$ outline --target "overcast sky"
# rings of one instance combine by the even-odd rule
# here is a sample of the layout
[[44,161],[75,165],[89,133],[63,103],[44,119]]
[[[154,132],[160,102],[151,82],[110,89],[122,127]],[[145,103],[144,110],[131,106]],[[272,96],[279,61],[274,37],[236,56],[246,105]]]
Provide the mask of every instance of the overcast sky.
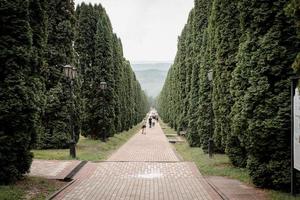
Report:
[[121,38],[123,45],[125,57],[132,62],[147,61],[173,61],[177,50],[177,39],[181,32],[187,20],[189,12],[192,9],[194,0],[75,0],[76,4],[83,2],[100,3],[104,6],[109,16],[113,26],[114,31]]

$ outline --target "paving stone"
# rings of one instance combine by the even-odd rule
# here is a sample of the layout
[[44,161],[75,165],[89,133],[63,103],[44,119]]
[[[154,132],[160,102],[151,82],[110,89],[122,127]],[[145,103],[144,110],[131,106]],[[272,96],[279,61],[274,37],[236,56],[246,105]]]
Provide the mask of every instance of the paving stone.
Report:
[[34,159],[31,166],[29,175],[27,176],[33,176],[42,177],[50,179],[64,179],[80,162],[81,161],[73,160],[68,161],[56,160],[40,160]]
[[76,200],[218,200],[222,198],[211,188],[193,163],[187,162],[181,162],[175,153],[158,124],[153,128],[147,128],[145,136],[139,132],[110,157],[107,162],[93,163],[88,163],[74,178],[76,182],[59,194],[55,199]]
[[59,197],[56,198],[69,200],[74,199],[91,199],[89,200],[112,199],[149,200],[191,200],[195,199],[206,200],[215,200],[220,199],[208,185],[203,177],[198,171],[193,163],[185,162],[164,163],[154,162],[104,162],[93,165],[95,168],[92,174],[88,176],[75,177],[78,183],[73,185]]
[[[216,191],[221,193],[231,200],[263,200],[267,199],[263,191],[234,180],[223,177],[212,177],[204,178],[198,170],[194,163],[181,161],[169,143],[158,123],[154,128],[146,128],[146,136],[140,132],[135,135],[108,159],[108,161],[95,163],[89,162],[74,176],[74,182],[55,197],[56,200],[162,200],[220,200],[220,196]],[[64,179],[81,161],[34,160],[32,164],[29,176],[39,176],[52,179]],[[209,185],[207,181],[214,185],[214,189]]]
[[180,161],[168,141],[168,140],[162,131],[158,123],[156,126],[152,128],[146,127],[146,134],[142,134],[140,132],[134,136],[115,153],[107,161]]

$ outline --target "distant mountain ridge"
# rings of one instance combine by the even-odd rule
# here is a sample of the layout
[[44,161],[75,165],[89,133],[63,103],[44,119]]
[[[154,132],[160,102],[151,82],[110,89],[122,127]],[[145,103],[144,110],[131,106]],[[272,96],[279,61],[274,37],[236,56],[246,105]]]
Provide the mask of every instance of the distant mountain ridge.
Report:
[[171,65],[171,63],[167,63],[160,62],[162,63],[140,63],[132,64],[132,68],[135,73],[137,78],[140,83],[143,90],[145,90],[148,96],[155,97],[159,94],[162,88],[167,75],[167,73]]
[[140,63],[138,64],[132,64],[132,67],[134,71],[149,70],[153,70],[168,71],[170,67],[171,63]]

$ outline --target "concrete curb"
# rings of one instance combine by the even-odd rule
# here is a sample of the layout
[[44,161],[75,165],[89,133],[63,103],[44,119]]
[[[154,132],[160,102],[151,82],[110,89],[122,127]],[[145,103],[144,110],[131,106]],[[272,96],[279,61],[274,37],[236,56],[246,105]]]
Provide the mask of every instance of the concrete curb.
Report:
[[73,180],[61,188],[57,191],[52,194],[45,199],[47,200],[52,200],[53,199],[64,190],[75,182],[77,180]]
[[71,181],[74,176],[78,173],[85,164],[87,164],[88,161],[81,161],[67,176],[62,180],[67,181]]
[[82,161],[65,177],[62,181],[70,182],[64,186],[57,191],[52,194],[48,197],[47,196],[46,200],[51,200],[53,199],[59,194],[75,182],[76,180],[71,179],[82,169],[82,167],[86,164],[87,164],[88,161]]
[[224,200],[230,200],[225,194],[221,192],[221,190],[217,187],[206,177],[204,177],[209,186],[211,186],[212,189]]

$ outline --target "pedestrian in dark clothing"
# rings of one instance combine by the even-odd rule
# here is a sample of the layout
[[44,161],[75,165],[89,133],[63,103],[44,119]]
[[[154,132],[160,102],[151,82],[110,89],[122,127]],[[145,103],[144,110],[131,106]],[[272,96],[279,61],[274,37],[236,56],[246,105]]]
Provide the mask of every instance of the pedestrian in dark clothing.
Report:
[[146,127],[146,120],[144,120],[142,124],[142,134],[146,134],[146,129],[145,131]]
[[152,118],[150,116],[149,121],[149,126],[151,129],[152,123]]

